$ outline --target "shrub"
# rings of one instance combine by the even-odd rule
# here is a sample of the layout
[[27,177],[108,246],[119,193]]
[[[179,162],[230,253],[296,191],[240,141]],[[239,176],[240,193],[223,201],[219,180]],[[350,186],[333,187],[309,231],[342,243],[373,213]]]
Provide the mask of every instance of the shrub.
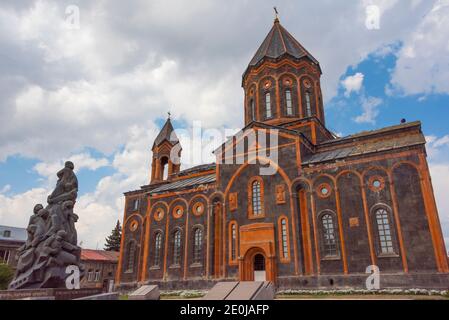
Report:
[[6,290],[10,282],[12,281],[14,274],[13,270],[9,265],[5,264],[0,264],[0,290]]

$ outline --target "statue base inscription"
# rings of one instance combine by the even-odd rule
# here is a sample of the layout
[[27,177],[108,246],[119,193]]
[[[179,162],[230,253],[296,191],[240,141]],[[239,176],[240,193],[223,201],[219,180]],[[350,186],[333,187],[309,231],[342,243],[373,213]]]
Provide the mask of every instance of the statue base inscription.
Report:
[[98,294],[102,293],[102,288],[92,288],[78,289],[74,290],[49,288],[50,289],[34,289],[12,290],[0,290],[0,300],[18,300],[30,298],[33,299],[33,298],[37,299],[47,297],[54,297],[54,300],[70,300],[84,297]]

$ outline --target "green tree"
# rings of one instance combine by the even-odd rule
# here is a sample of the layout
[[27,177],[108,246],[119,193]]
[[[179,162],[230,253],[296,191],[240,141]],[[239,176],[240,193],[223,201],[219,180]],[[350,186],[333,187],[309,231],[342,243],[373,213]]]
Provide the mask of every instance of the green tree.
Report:
[[7,289],[9,284],[12,280],[14,275],[14,271],[13,270],[9,265],[1,263],[0,266],[0,290],[5,290]]
[[106,242],[104,250],[109,251],[115,251],[119,252],[120,251],[121,237],[122,228],[120,224],[120,221],[118,220],[116,225],[114,229],[112,230],[111,235],[110,235],[106,238]]

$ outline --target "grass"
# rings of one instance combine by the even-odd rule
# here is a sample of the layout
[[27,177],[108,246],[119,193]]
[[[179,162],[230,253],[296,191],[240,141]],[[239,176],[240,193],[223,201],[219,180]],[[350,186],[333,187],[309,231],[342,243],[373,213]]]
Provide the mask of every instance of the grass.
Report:
[[276,295],[275,300],[449,300],[449,297],[445,296],[414,295],[390,295],[386,294],[370,295],[363,295],[349,294],[347,295]]

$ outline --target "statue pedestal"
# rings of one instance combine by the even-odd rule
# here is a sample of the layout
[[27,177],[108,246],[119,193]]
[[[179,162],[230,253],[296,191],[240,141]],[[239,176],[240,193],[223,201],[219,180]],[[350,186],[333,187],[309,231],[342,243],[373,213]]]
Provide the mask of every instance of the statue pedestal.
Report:
[[88,296],[100,294],[102,293],[102,288],[83,288],[75,290],[71,290],[60,288],[61,289],[53,288],[49,289],[34,289],[12,290],[0,290],[0,300],[12,300],[29,299],[27,298],[36,299],[41,299],[49,297],[54,297],[54,300],[71,300]]

